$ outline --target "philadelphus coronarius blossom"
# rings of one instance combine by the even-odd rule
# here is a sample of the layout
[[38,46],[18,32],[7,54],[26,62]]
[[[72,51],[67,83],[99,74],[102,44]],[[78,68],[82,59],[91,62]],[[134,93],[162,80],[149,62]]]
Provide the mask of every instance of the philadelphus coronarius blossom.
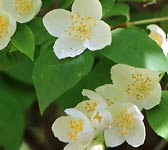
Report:
[[140,109],[144,108],[145,109],[149,109],[159,104],[161,99],[161,87],[159,83],[159,72],[145,69],[137,68],[130,66],[122,64],[116,64],[118,65],[114,65],[111,70],[111,77],[113,81],[114,87],[112,93],[118,102],[119,101],[128,102],[136,104],[139,108]]
[[4,49],[8,44],[10,41],[11,36],[13,35],[16,30],[16,22],[10,14],[4,10],[3,11],[0,7],[0,50]]
[[86,48],[87,48],[92,51],[98,50],[103,48],[106,46],[111,44],[112,38],[111,40],[111,35],[110,26],[103,21],[99,20],[102,18],[102,8],[101,3],[97,0],[74,0],[74,2],[72,6],[72,12],[66,10],[60,9],[53,10],[48,13],[44,16],[43,21],[44,25],[50,34],[56,37],[58,37],[58,39],[55,43],[53,48],[54,48],[55,55],[60,59],[68,57],[74,57],[81,54]]
[[152,24],[150,25],[148,25],[147,28],[148,29],[150,30],[149,37],[155,41],[162,49],[166,57],[168,53],[168,41],[165,33],[158,25]]
[[35,16],[40,10],[42,4],[41,0],[1,0],[2,2],[1,7],[11,14],[17,22],[24,23],[29,21],[33,19]]
[[64,142],[69,143],[64,149],[65,150],[76,150],[77,146],[79,149],[84,149],[92,140],[94,136],[94,129],[93,129],[89,120],[86,116],[85,114],[78,110],[74,109],[66,109],[65,111],[68,116],[63,116],[55,120],[55,121],[52,126],[52,130],[56,138],[57,136],[59,140]]
[[130,145],[134,147],[137,147],[143,144],[144,142],[146,133],[145,132],[145,127],[142,120],[143,120],[143,116],[138,107],[133,104],[129,103],[119,103],[117,102],[110,107],[108,109],[111,113],[113,117],[111,125],[108,130],[107,128],[104,132],[104,135],[106,146],[111,147],[115,147],[120,145],[125,141]]

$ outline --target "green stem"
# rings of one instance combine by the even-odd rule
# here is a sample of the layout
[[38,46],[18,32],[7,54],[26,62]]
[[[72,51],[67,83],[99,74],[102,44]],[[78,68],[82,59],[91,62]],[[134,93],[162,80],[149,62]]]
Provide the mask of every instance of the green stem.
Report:
[[166,72],[162,72],[160,76],[159,77],[159,83],[161,81],[164,76]]
[[112,30],[118,28],[130,26],[144,24],[152,23],[157,22],[168,21],[168,16],[163,16],[165,17],[161,17],[149,19],[140,20],[138,21],[128,22],[116,25],[117,26],[114,26],[111,28]]

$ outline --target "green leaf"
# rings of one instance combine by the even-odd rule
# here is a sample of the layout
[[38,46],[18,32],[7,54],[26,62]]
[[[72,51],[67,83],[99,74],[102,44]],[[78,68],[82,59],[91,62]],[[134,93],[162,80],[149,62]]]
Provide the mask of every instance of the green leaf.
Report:
[[0,77],[0,119],[0,134],[1,132],[0,141],[0,145],[4,146],[7,150],[18,150],[22,142],[24,126],[24,115],[25,111],[29,108],[33,101],[35,97],[35,93],[33,89],[29,87],[25,86],[6,77],[2,75]]
[[41,54],[35,64],[34,72],[33,74],[33,78],[38,97],[41,112],[43,112],[48,105],[65,92],[71,88],[80,81],[83,77],[89,73],[92,67],[94,58],[92,53],[88,51],[77,57],[73,58],[69,58],[61,60],[60,59],[59,61],[53,52],[53,50],[51,42],[49,47],[48,43],[42,47],[42,51]]
[[11,77],[17,80],[25,83],[30,85],[34,85],[33,84],[32,74],[34,65],[32,61],[26,57],[24,60],[17,63],[13,65],[7,69],[5,71],[6,74]]
[[[160,23],[160,24],[163,29],[167,34],[168,32],[168,21],[163,21],[161,22]],[[159,15],[163,17],[168,16],[168,10],[167,12],[168,8],[168,4],[166,5],[165,5],[163,9],[161,11],[161,15]]]
[[129,21],[130,19],[129,10],[129,6],[126,4],[122,3],[118,3],[113,6],[113,7],[110,15],[113,16],[122,16],[126,17],[126,21]]
[[58,8],[64,8],[65,9],[70,7],[74,0],[61,0],[59,4],[58,3]]
[[101,52],[103,55],[115,62],[120,63],[126,64],[138,67],[150,69],[160,71],[164,71],[162,72],[168,71],[168,61],[164,55],[161,48],[143,32],[137,28],[133,29],[133,28],[124,28],[120,29],[117,29],[112,32],[113,40],[111,45],[106,47]]
[[65,108],[63,109],[73,107],[83,100],[82,91],[84,89],[88,89],[93,90],[97,87],[105,84],[112,83],[110,76],[110,70],[112,66],[114,63],[111,61],[105,58],[103,58],[97,63],[90,73],[86,76],[80,81],[72,88],[58,98],[57,103],[59,106],[60,107]]
[[161,101],[159,105],[150,110],[146,111],[147,118],[150,125],[155,132],[160,136],[167,140],[168,140],[168,119],[167,115],[168,111],[168,91],[164,91],[163,90],[162,95]]
[[32,21],[28,23],[28,25],[31,29],[34,35],[35,40],[35,44],[37,45],[41,45],[42,44],[51,38],[50,34],[47,32],[43,24],[42,19],[43,18],[38,17],[32,20]]
[[105,18],[109,17],[113,10],[113,8],[114,2],[117,0],[100,0],[101,4],[102,4],[103,14],[103,18]]
[[5,70],[12,66],[13,65],[23,60],[25,57],[23,54],[18,51],[9,52],[10,48],[8,46],[7,48],[1,51],[0,52],[0,70]]
[[15,34],[14,35],[11,40],[13,45],[20,51],[24,54],[26,55],[32,60],[34,59],[35,43],[34,36],[31,30],[27,25],[23,24],[18,24],[17,26],[17,30]]

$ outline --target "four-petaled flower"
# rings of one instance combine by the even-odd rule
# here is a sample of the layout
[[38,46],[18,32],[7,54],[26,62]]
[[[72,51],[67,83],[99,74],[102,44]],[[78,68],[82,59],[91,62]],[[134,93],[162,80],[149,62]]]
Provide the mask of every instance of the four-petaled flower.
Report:
[[4,49],[8,44],[10,41],[11,36],[15,33],[16,29],[16,22],[10,14],[4,10],[0,9],[0,50]]
[[145,127],[143,123],[143,118],[144,118],[142,114],[136,105],[129,103],[119,103],[117,102],[110,107],[108,109],[111,113],[113,117],[111,123],[111,125],[108,130],[107,128],[104,132],[104,136],[106,145],[109,147],[115,147],[120,145],[125,141],[130,145],[134,146],[132,147],[137,147],[143,144],[144,142],[146,133],[145,132]]
[[136,104],[139,108],[141,110],[142,108],[146,109],[150,109],[155,106],[159,104],[161,99],[161,87],[159,81],[159,72],[145,69],[139,68],[134,67],[122,64],[116,64],[118,65],[114,65],[111,70],[111,77],[113,81],[114,87],[112,93],[116,99],[117,101],[121,101],[128,102]]
[[168,41],[165,33],[158,25],[152,24],[150,25],[148,25],[147,28],[148,29],[150,30],[149,37],[155,41],[162,49],[166,57],[168,53]]
[[111,37],[111,33],[110,26],[100,19],[102,18],[102,8],[101,3],[97,0],[75,0],[72,6],[72,12],[66,10],[60,9],[53,10],[48,13],[44,16],[43,21],[44,25],[50,34],[58,38],[54,45],[54,51],[57,57],[60,59],[68,57],[74,57],[81,54],[86,48],[87,48],[92,51],[101,49],[108,45],[110,45],[112,40]]
[[29,21],[33,19],[38,12],[39,12],[42,5],[42,4],[41,0],[2,0],[1,5],[2,5],[1,7],[11,14],[17,22],[24,23]]
[[63,116],[55,120],[55,121],[52,126],[52,130],[56,138],[57,136],[59,140],[64,142],[69,143],[65,148],[65,149],[69,149],[70,148],[75,150],[75,147],[79,147],[83,148],[89,144],[92,140],[94,136],[94,129],[93,129],[89,120],[86,116],[85,114],[78,110],[74,109],[66,109],[65,111],[68,116]]

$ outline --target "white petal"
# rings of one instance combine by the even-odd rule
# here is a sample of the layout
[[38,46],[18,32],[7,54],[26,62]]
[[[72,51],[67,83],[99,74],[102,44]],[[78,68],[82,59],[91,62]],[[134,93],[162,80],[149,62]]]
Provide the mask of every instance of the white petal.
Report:
[[95,129],[98,135],[99,132],[100,133],[106,129],[109,128],[111,123],[112,117],[110,112],[105,110],[96,110],[93,114],[91,118],[91,120],[92,124]]
[[[15,4],[16,0],[5,0],[3,1],[3,5],[2,7],[6,10],[11,14],[12,14],[16,21],[21,22],[19,23],[24,23],[29,21],[33,19],[35,16],[40,10],[42,4],[41,0],[31,0],[25,1],[29,3],[25,7],[22,0],[16,1],[20,4],[18,5]],[[17,8],[17,7],[19,7],[18,9],[22,10],[20,11],[18,11]],[[28,8],[30,5],[30,9]]]
[[143,100],[142,99],[142,104],[145,110],[146,109],[150,109],[159,104],[161,100],[161,87],[159,83],[158,84],[154,89],[150,91],[150,95]]
[[138,119],[135,123],[135,127],[134,128],[130,130],[129,134],[125,137],[128,144],[134,147],[137,147],[143,144],[144,144],[145,136],[146,136],[145,127],[143,122],[139,120]]
[[125,138],[123,135],[119,134],[118,130],[113,125],[111,128],[104,131],[104,135],[105,143],[107,147],[115,147],[121,145],[123,142],[124,144]]
[[108,105],[109,106],[115,103],[116,99],[114,93],[113,94],[114,86],[115,85],[110,84],[106,84],[106,85],[101,86],[95,89],[96,93],[100,94],[105,100]]
[[90,39],[84,42],[84,46],[88,48],[88,49],[93,51],[95,50],[99,50],[105,47],[106,46],[110,45],[112,41],[112,36],[110,26],[103,21],[98,21],[95,27],[93,28],[91,37],[90,38]]
[[104,101],[103,97],[100,96],[100,95],[93,91],[85,89],[83,89],[82,94],[83,96],[87,96],[90,100],[96,100],[100,102],[103,102],[101,101],[105,102]]
[[81,54],[81,53],[87,48],[83,47],[83,43],[79,40],[76,40],[68,36],[64,35],[61,36],[61,37],[57,39],[55,43],[53,48],[54,48],[55,55],[60,59],[62,59],[68,57],[74,57]]
[[92,140],[94,136],[94,131],[89,120],[83,112],[82,114],[82,112],[75,109],[66,109],[65,112],[69,115],[76,118],[80,119],[84,121],[83,128],[82,133],[81,131],[78,135],[78,139],[77,142],[79,142],[83,145],[85,145],[89,144]]
[[0,16],[1,16],[9,23],[8,26],[7,31],[5,34],[4,32],[1,38],[0,36],[0,50],[6,47],[10,41],[10,37],[15,33],[16,29],[16,22],[12,16],[8,13],[5,11],[1,9],[0,12]]
[[86,148],[84,146],[79,143],[73,143],[75,142],[71,143],[70,143],[64,147],[64,150],[84,150]]
[[71,118],[70,116],[63,116],[59,118],[55,120],[55,121],[52,126],[52,130],[54,134],[55,138],[56,137],[61,141],[68,143],[71,141],[68,136],[69,128],[69,122]]
[[84,17],[92,16],[95,18],[93,19],[100,20],[102,16],[102,7],[100,2],[98,1],[100,0],[75,0],[72,6],[72,12],[74,13],[78,13]]
[[45,15],[43,19],[43,23],[47,30],[50,34],[56,37],[60,37],[64,32],[65,29],[67,29],[71,22],[72,21],[70,17],[71,17],[72,13],[66,10],[60,9],[57,9],[53,10],[49,12]]
[[161,46],[162,49],[165,56],[167,56],[168,52],[168,41],[166,40],[164,40]]
[[162,38],[166,38],[166,34],[165,33],[158,25],[152,24],[150,25],[148,25],[147,28],[148,29],[152,32],[154,32],[162,36]]

